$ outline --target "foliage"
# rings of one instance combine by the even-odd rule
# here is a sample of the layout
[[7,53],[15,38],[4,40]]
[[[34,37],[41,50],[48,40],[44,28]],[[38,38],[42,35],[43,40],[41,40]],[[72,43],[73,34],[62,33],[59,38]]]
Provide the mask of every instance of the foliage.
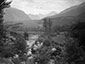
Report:
[[78,17],[80,18],[76,21],[77,22],[71,25],[60,26],[59,28],[59,26],[55,26],[54,32],[59,32],[57,31],[61,32],[65,32],[65,31],[68,33],[64,33],[64,34],[66,38],[65,40],[66,44],[65,44],[67,56],[66,54],[66,60],[68,63],[69,64],[73,63],[72,62],[76,64],[84,64],[85,58],[85,46],[84,48],[85,44],[84,46],[85,38],[84,40],[85,36],[85,23],[83,19],[83,17]]
[[[65,38],[66,37],[64,41],[66,42],[62,45],[56,43],[58,42],[55,42],[51,40],[52,36],[50,36],[50,32],[49,34],[47,31],[48,35],[46,33],[43,38],[47,40],[44,40],[44,42],[42,38],[42,40],[43,46],[42,44],[41,48],[34,50],[36,52],[33,53],[35,60],[34,62],[37,62],[39,64],[47,64],[52,58],[55,62],[55,64],[67,64],[65,63],[72,64],[70,63],[79,64],[84,64],[85,57],[84,59],[85,56],[84,51],[82,50],[84,50],[83,41],[85,41],[84,39],[85,35],[84,36],[85,32],[85,23],[83,22],[79,22],[81,23],[74,24],[71,26],[68,25],[59,27],[58,26],[55,32],[59,30],[61,32],[62,31],[63,32],[67,32],[65,33],[64,34]],[[46,20],[45,18],[44,27],[46,27]],[[53,48],[57,49],[53,51],[52,50]],[[50,38],[46,38],[46,36],[48,37]],[[81,46],[82,43],[83,48]],[[50,28],[45,28],[48,29]]]
[[78,39],[80,43],[79,42],[80,46],[82,46],[84,51],[85,51],[84,48],[85,44],[84,46],[85,38],[84,40],[85,36],[85,22],[79,22],[73,25],[75,27],[72,27],[72,32],[71,30],[72,34],[71,32],[73,38],[77,38]]
[[81,48],[80,48],[77,40],[75,39],[68,39],[67,43],[68,41],[68,43],[65,44],[67,56],[66,54],[66,61],[70,64],[73,62],[76,64],[76,62],[79,62],[77,61],[82,60],[83,56],[82,58],[83,53],[82,55],[83,52]]
[[[6,33],[5,35],[5,31],[3,27],[3,16],[4,14],[3,9],[9,7],[11,5],[8,5],[12,2],[8,2],[5,0],[0,0],[0,56],[3,57],[3,55],[1,53],[3,52],[5,43],[4,42]],[[8,48],[8,47],[7,46],[7,48]]]
[[50,32],[52,27],[52,22],[50,18],[44,18],[43,21],[44,19],[43,25],[45,33],[46,32]]
[[[3,17],[4,13],[3,9],[8,7],[11,5],[8,5],[12,2],[8,2],[5,0],[0,0],[0,57],[3,58],[7,58],[11,57],[12,59],[15,58],[16,55],[18,55],[18,57],[21,61],[25,61],[27,59],[22,59],[26,56],[27,50],[26,49],[27,45],[25,40],[24,37],[19,34],[18,33],[9,31],[4,28],[3,21]],[[23,58],[23,56],[24,56],[24,57]]]
[[[31,49],[35,51],[35,53],[33,53],[35,61],[34,59],[34,62],[37,62],[39,64],[45,64],[49,63],[52,58],[55,62],[56,63],[60,64],[58,63],[61,62],[61,60],[64,60],[65,53],[63,52],[65,52],[65,48],[64,45],[58,44],[56,44],[58,43],[48,39],[47,41],[47,39],[43,41],[43,45],[39,48],[35,50],[36,49]],[[45,38],[45,37],[44,36],[44,38]],[[58,62],[58,61],[59,61],[60,62]],[[63,64],[63,61],[62,62]]]
[[27,44],[23,36],[14,32],[11,32],[11,35],[15,38],[13,46],[14,46],[14,49],[13,49],[15,56],[16,54],[20,57],[21,57],[27,54]]
[[[27,51],[26,49],[27,45],[27,44],[24,38],[20,35],[14,32],[10,33],[12,34],[7,35],[7,37],[5,39],[4,44],[2,48],[3,49],[0,53],[2,57],[9,58],[10,57],[15,58],[13,57],[17,54],[19,57],[23,57],[21,56],[26,55]],[[8,34],[8,33],[7,32],[7,34]]]
[[[85,24],[84,26],[85,23],[83,22],[79,22],[71,26],[71,31],[67,33],[70,35],[66,35],[67,39],[68,44],[67,42],[66,46],[67,58],[67,62],[70,64],[73,62],[76,64],[84,64],[85,59],[84,56],[85,56],[84,53],[85,52],[84,49],[84,43],[83,45],[84,41],[85,34],[84,36],[85,32]],[[70,38],[71,38],[71,39],[70,40]]]

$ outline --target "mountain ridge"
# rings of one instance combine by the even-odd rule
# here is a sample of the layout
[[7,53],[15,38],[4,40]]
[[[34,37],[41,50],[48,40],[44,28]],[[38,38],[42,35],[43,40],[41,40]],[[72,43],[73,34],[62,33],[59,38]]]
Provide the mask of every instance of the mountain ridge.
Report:
[[85,20],[84,16],[85,18],[85,3],[81,3],[81,4],[74,6],[73,6],[69,8],[68,8],[60,13],[59,14],[48,17],[46,17],[46,19],[50,18],[51,22],[52,20],[53,26],[59,25],[57,26],[68,25],[66,24],[70,25],[78,21],[78,20],[83,21],[81,20]]
[[[78,5],[73,6],[62,11],[60,13],[56,15],[51,16],[50,18],[54,18],[64,16],[75,16],[79,15],[80,13],[85,12],[85,2],[82,3]],[[79,13],[79,14],[78,14],[78,13]]]
[[38,27],[36,26],[40,24],[38,23],[42,20],[33,20],[23,11],[15,8],[9,7],[11,8],[5,9],[5,14],[3,20],[4,18],[4,23],[7,24],[11,24],[22,23],[23,27],[29,28],[33,28]]
[[30,20],[29,16],[27,14],[26,15],[24,11],[14,8],[10,7],[10,8],[5,9],[4,21],[17,21],[26,20]]
[[28,14],[29,17],[33,20],[39,20],[43,18],[52,16],[57,14],[57,12],[53,11],[49,13],[44,15],[45,14],[32,15],[34,14]]

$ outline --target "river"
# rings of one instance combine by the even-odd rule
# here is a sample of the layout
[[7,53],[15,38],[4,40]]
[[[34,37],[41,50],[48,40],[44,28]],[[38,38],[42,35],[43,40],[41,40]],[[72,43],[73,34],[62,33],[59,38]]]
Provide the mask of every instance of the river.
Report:
[[31,47],[39,37],[41,35],[37,34],[35,35],[29,35],[29,40],[27,42],[27,46],[28,44],[30,48]]

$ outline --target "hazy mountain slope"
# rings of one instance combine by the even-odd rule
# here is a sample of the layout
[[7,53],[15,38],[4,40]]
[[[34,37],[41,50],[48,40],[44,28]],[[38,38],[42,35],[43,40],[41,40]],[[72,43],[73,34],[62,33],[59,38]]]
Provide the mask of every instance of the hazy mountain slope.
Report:
[[25,20],[29,20],[30,19],[27,14],[26,14],[22,11],[15,8],[7,8],[9,9],[5,9],[5,13],[4,20],[7,21],[18,21]]
[[[74,6],[71,7],[63,11],[59,14],[49,17],[46,18],[50,18],[53,23],[53,26],[58,25],[63,25],[70,24],[75,22],[79,19],[83,20],[82,19],[84,20],[85,18],[84,19],[85,15],[85,3],[82,3],[82,4]],[[80,18],[80,16],[81,16],[81,17]],[[82,16],[83,16],[83,17],[82,18]]]
[[82,4],[74,6],[65,10],[61,12],[61,16],[76,16],[84,12],[85,12],[85,3],[82,3]]
[[83,3],[79,4],[81,5],[76,5],[66,9],[60,13],[56,15],[50,17],[53,18],[64,16],[76,16],[84,12],[85,12],[85,2]]
[[52,16],[57,14],[57,12],[53,11],[49,13],[44,15],[45,14],[32,15],[34,14],[29,14],[29,17],[34,20],[39,20],[46,17]]
[[26,13],[25,15],[24,11],[14,8],[7,8],[9,9],[5,9],[5,11],[4,22],[8,24],[12,24],[19,23],[23,23],[24,27],[32,27],[32,28],[38,25],[38,22],[41,20],[34,20],[30,19],[30,18]]

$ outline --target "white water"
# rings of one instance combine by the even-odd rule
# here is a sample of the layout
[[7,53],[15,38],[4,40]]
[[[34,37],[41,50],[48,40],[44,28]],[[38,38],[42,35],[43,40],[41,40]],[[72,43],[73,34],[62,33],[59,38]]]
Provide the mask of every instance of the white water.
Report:
[[29,41],[27,41],[27,46],[28,44],[30,48],[31,47],[39,37],[39,35],[30,35],[29,37]]
[[[39,35],[29,35],[29,40],[27,42],[27,46],[28,44],[29,48],[33,47],[32,46],[39,37]],[[32,54],[31,51],[31,49],[29,49],[28,54],[27,52],[28,55]]]

